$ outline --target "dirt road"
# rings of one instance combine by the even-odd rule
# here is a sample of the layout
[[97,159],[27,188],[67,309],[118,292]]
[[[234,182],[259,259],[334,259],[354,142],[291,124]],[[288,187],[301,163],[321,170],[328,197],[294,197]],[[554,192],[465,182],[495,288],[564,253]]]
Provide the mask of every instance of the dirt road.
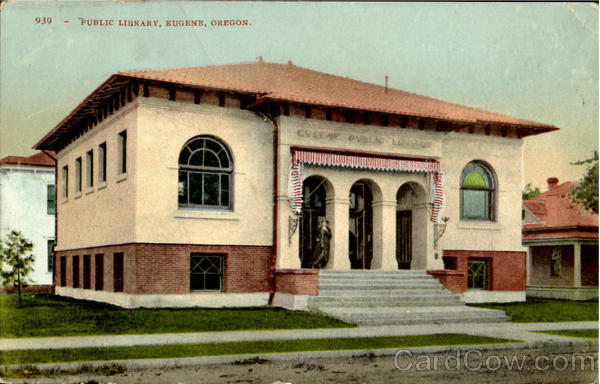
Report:
[[397,356],[311,361],[278,362],[262,361],[249,361],[239,364],[203,366],[173,369],[156,369],[132,370],[111,375],[95,373],[86,373],[19,379],[3,378],[14,383],[83,383],[87,384],[178,383],[252,383],[263,384],[282,383],[305,384],[332,383],[409,383],[413,384],[436,383],[486,383],[593,384],[597,379],[598,362],[597,353],[566,353],[550,354],[538,351],[523,350],[513,351],[483,352],[474,350],[470,352],[419,355],[411,356],[408,351],[399,352]]

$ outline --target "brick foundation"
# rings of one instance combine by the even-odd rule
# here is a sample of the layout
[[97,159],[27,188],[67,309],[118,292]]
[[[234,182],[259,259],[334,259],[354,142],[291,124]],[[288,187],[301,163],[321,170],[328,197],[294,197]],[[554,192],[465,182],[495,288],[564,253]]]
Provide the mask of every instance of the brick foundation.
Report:
[[526,287],[526,253],[513,251],[483,251],[461,250],[444,250],[443,255],[449,265],[455,266],[454,270],[430,271],[427,272],[439,280],[446,288],[455,293],[462,293],[468,290],[468,267],[469,259],[483,259],[488,260],[490,271],[490,285],[489,289],[492,291],[525,291]]
[[[52,285],[34,284],[22,289],[22,293],[54,293],[54,286]],[[1,286],[1,293],[16,294],[18,291],[17,286]]]
[[[231,293],[269,292],[272,279],[269,275],[272,248],[268,246],[226,246],[170,244],[145,244],[124,244],[56,252],[56,260],[60,264],[61,256],[66,256],[66,287],[73,287],[72,256],[79,256],[80,287],[83,287],[83,255],[91,255],[90,287],[92,291],[96,285],[95,276],[95,254],[104,254],[103,283],[103,291],[114,292],[113,261],[114,253],[123,253],[123,292],[130,294],[190,294],[190,253],[200,253],[224,255],[224,292]],[[60,287],[60,265],[57,265],[54,272],[54,283]]]
[[281,269],[276,271],[276,292],[303,295],[318,295],[319,274],[319,270],[311,269]]

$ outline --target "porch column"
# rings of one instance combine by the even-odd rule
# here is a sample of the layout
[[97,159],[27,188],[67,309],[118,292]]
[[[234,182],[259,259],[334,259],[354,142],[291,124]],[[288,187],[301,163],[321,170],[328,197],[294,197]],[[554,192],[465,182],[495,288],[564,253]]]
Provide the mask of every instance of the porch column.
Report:
[[530,286],[532,283],[532,276],[533,272],[532,268],[532,247],[528,246],[527,248],[526,259],[526,286]]
[[350,263],[348,251],[349,231],[349,198],[335,198],[326,200],[327,209],[326,207],[327,217],[331,228],[332,236],[330,243],[330,259],[325,269],[350,270]]
[[394,270],[398,269],[396,257],[396,201],[384,200],[380,200],[372,202],[373,210],[373,257],[371,269]]
[[579,243],[575,243],[574,246],[574,265],[573,272],[574,270],[573,286],[576,287],[581,287],[581,244]]

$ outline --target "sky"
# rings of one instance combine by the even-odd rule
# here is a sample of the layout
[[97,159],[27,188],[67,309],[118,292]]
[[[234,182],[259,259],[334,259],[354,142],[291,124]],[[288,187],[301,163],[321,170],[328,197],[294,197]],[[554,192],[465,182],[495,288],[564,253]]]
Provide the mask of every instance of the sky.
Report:
[[[525,181],[545,191],[547,177],[557,177],[563,181],[581,179],[586,167],[570,165],[574,161],[589,158],[598,147],[598,5],[591,3],[413,3],[199,2],[55,1],[49,2],[11,1],[2,3],[0,14],[0,156],[34,154],[32,147],[111,74],[124,70],[210,65],[255,61],[261,55],[266,61],[284,63],[290,60],[302,67],[383,85],[387,74],[391,87],[477,108],[557,126],[559,131],[526,138],[524,147]],[[120,27],[119,20],[157,20],[162,27]],[[167,27],[167,20],[204,20],[206,27]],[[248,19],[248,26],[211,26],[211,21]],[[93,20],[113,20],[114,26],[93,26]]]

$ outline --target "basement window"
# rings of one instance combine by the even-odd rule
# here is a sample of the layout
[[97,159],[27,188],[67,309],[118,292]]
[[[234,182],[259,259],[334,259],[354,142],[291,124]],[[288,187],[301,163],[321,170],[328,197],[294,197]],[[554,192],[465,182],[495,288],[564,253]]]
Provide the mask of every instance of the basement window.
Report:
[[224,286],[223,282],[224,270],[224,255],[201,254],[191,253],[190,278],[190,290],[195,291],[223,291]]

